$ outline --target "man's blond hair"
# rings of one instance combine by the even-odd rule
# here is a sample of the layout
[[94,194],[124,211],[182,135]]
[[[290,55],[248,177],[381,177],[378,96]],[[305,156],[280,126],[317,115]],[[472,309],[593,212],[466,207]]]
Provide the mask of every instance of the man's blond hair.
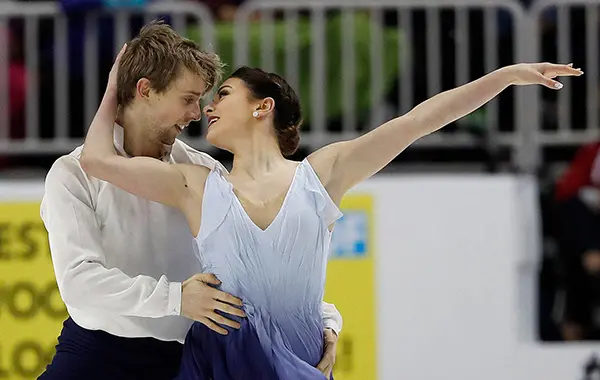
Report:
[[117,96],[119,105],[126,106],[134,99],[137,83],[142,78],[147,78],[155,91],[160,92],[167,91],[184,68],[202,77],[206,85],[205,94],[209,92],[220,82],[224,66],[219,57],[214,53],[201,50],[195,42],[179,35],[168,25],[156,19],[143,27],[135,38],[129,43],[121,59],[118,74],[118,88]]

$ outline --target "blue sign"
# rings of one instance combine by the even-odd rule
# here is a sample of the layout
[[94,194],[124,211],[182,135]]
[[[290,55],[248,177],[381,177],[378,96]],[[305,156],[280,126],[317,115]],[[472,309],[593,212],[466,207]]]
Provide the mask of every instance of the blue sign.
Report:
[[368,216],[366,211],[345,210],[342,218],[337,221],[332,238],[330,253],[331,251],[331,258],[358,258],[366,256],[369,248],[368,233]]

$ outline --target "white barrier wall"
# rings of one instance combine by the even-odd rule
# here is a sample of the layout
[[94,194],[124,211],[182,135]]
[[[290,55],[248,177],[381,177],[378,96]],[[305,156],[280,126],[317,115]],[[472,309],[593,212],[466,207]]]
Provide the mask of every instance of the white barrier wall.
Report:
[[[327,284],[334,301],[342,307],[346,323],[341,339],[336,380],[402,379],[421,380],[459,379],[464,380],[584,380],[584,365],[600,347],[586,344],[540,344],[535,337],[535,281],[539,252],[539,228],[536,184],[526,178],[475,175],[465,176],[387,176],[381,175],[354,189],[354,195],[367,195],[346,201],[346,210],[370,210],[371,216],[365,219],[372,223],[372,243],[355,246],[357,256],[374,255],[374,275],[359,273],[370,271],[371,259],[361,261],[346,257],[343,249],[333,265],[335,274],[347,274],[346,267],[354,271],[335,284]],[[33,228],[41,229],[37,208],[43,192],[42,182],[0,182],[0,337],[0,378],[16,379],[35,378],[53,352],[53,344],[63,318],[57,292],[42,292],[54,278],[43,235]],[[363,336],[373,331],[362,321],[369,321],[369,297],[361,294],[358,288],[374,277],[375,294],[374,317],[376,339]],[[354,242],[352,228],[364,228],[358,218],[336,230],[344,244]],[[372,359],[367,355],[372,341],[376,349]],[[24,249],[31,246],[38,250],[24,255]],[[39,295],[31,293],[28,289],[40,289]]]
[[380,176],[357,188],[354,192],[372,194],[375,202],[376,258],[378,377],[382,379],[406,379],[437,380],[442,379],[485,380],[582,379],[584,365],[598,345],[540,345],[535,338],[535,273],[539,255],[539,213],[535,183],[527,179],[508,176],[478,176]]

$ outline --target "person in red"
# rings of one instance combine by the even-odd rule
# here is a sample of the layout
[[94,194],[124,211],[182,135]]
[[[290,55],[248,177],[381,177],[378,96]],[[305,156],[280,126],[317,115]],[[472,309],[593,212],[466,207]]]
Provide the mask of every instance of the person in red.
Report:
[[9,65],[9,111],[11,116],[10,119],[10,136],[13,138],[23,138],[25,134],[25,114],[26,80],[26,69],[22,63],[16,62],[11,62]]
[[564,315],[560,325],[564,340],[595,340],[600,338],[600,141],[584,145],[580,148],[564,173],[557,181],[555,187],[555,199],[558,205],[558,240],[564,268],[564,282],[566,299]]
[[[25,109],[26,87],[26,69],[22,60],[18,60],[12,50],[9,55],[8,70],[8,78],[9,114],[8,136],[12,138],[23,138],[25,134]],[[0,34],[5,34],[6,39],[9,47],[13,47],[18,46],[16,39],[9,27],[5,29],[0,29]],[[9,159],[0,155],[0,167],[5,166]],[[6,83],[0,83],[0,86],[5,87]],[[6,126],[0,126],[0,128],[6,128]]]

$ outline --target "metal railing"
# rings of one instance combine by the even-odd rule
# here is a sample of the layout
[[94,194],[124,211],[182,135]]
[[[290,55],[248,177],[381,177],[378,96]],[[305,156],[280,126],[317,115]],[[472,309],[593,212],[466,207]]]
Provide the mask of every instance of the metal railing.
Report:
[[[26,3],[0,2],[0,30],[6,30],[11,19],[24,24],[24,58],[26,73],[26,100],[24,138],[11,138],[9,106],[8,65],[10,47],[5,32],[0,34],[0,154],[12,154],[67,153],[83,141],[82,137],[97,109],[105,84],[100,79],[100,61],[111,62],[123,43],[132,38],[138,31],[130,27],[135,17],[142,24],[157,18],[169,17],[169,21],[175,30],[183,34],[188,25],[195,24],[202,29],[201,45],[208,50],[213,49],[214,22],[209,10],[199,2],[153,2],[143,9],[127,9],[114,11],[90,12],[85,15],[82,46],[83,52],[79,90],[76,94],[70,90],[76,86],[71,61],[75,55],[71,50],[70,39],[78,37],[68,32],[69,24],[75,22],[78,15],[69,20],[57,2]],[[46,57],[53,67],[53,72],[43,71],[43,74],[53,78],[40,78],[40,24],[49,20],[52,24],[48,29],[53,38],[48,42],[52,57]],[[114,26],[112,55],[99,56],[99,44],[105,43],[106,35],[100,32],[100,22],[112,22]],[[46,102],[53,102],[53,116],[50,120],[45,118],[40,110]],[[41,79],[52,84],[42,87]],[[72,118],[74,112],[82,117]]]
[[541,61],[551,61],[565,63],[573,62],[579,67],[584,67],[585,75],[577,80],[561,79],[567,85],[558,93],[532,87],[531,106],[528,123],[521,126],[531,137],[523,162],[533,168],[539,167],[543,161],[543,148],[548,147],[579,145],[596,140],[600,137],[599,110],[600,105],[598,91],[600,84],[599,61],[599,14],[600,0],[540,0],[533,3],[528,13],[527,25],[531,27],[528,44],[529,48],[533,53],[532,58]]
[[[304,142],[313,149],[330,142],[352,137],[381,123],[391,116],[405,112],[427,97],[474,79],[474,73],[483,74],[497,68],[500,62],[498,17],[501,12],[513,22],[503,34],[515,37],[524,18],[523,10],[517,3],[482,0],[468,0],[400,1],[396,0],[362,1],[335,0],[325,1],[270,1],[260,0],[246,2],[237,13],[236,65],[248,64],[250,19],[258,12],[261,20],[261,67],[275,69],[276,48],[273,41],[273,14],[282,13],[277,22],[285,24],[285,63],[281,71],[294,86],[298,85],[299,62],[297,33],[299,18],[310,20],[310,72],[311,130],[303,135]],[[341,30],[341,60],[344,64],[339,69],[342,110],[340,131],[331,131],[328,127],[328,93],[330,81],[327,58],[331,58],[327,44],[331,39],[326,36],[328,21],[337,16],[342,20],[337,25]],[[487,140],[514,147],[518,140],[514,119],[508,131],[501,131],[499,127],[499,109],[497,101],[492,101],[483,112],[489,135]],[[459,128],[448,133],[438,133],[421,140],[418,144],[426,146],[474,146],[481,143],[469,132]],[[368,59],[357,58],[354,23],[357,15],[369,14],[369,40]],[[369,116],[366,120],[358,120],[356,106],[358,92],[368,90],[356,83],[359,65],[368,66]],[[486,57],[478,64],[472,64],[474,53],[470,45],[473,33],[482,36]],[[444,39],[441,24],[442,18],[454,19],[455,37]],[[391,49],[396,56],[397,70],[389,70],[397,75],[385,77],[387,63],[384,57]],[[398,36],[396,46],[383,42],[390,32]],[[509,48],[510,58],[517,56],[518,40]],[[419,15],[424,16],[424,25],[415,25]],[[473,18],[479,18],[484,23],[468,24]],[[397,82],[395,89],[390,89],[389,80]],[[450,63],[442,52],[451,53]],[[450,73],[446,66],[453,66]]]
[[[136,32],[135,21],[145,22],[158,16],[167,17],[177,31],[185,35],[193,25],[203,47],[221,53],[233,47],[231,66],[250,64],[282,74],[300,94],[307,121],[302,137],[303,147],[314,149],[331,142],[354,137],[411,108],[421,101],[439,92],[465,83],[503,65],[544,60],[565,62],[574,60],[571,31],[581,20],[572,18],[571,9],[584,7],[585,53],[585,87],[580,89],[567,85],[554,100],[550,91],[532,87],[513,88],[472,116],[419,141],[416,145],[426,147],[477,147],[484,143],[489,149],[504,147],[511,149],[514,165],[530,173],[540,166],[542,147],[564,144],[579,144],[597,137],[598,115],[598,1],[539,0],[527,11],[516,1],[478,0],[303,0],[250,0],[239,8],[233,25],[234,35],[228,46],[218,46],[224,24],[215,22],[208,9],[199,2],[154,2],[142,10],[129,9],[108,13],[89,13],[84,22],[81,83],[74,85],[71,21],[55,3],[0,3],[0,31],[16,20],[23,24],[25,66],[27,74],[24,138],[11,138],[8,84],[8,39],[0,32],[0,154],[66,153],[82,142],[83,135],[96,110],[104,85],[102,77],[118,48]],[[202,137],[206,124],[201,122],[182,138],[199,149],[214,151]],[[40,50],[40,24],[52,20],[52,56]],[[555,36],[546,37],[556,42],[556,54],[552,54],[552,43],[544,43],[548,30],[539,22],[555,9]],[[112,53],[99,52],[106,43],[101,25],[108,19],[113,21]],[[51,61],[53,79],[40,78],[40,66]],[[577,117],[581,112],[587,115],[582,125]],[[52,110],[50,119],[40,108]]]

